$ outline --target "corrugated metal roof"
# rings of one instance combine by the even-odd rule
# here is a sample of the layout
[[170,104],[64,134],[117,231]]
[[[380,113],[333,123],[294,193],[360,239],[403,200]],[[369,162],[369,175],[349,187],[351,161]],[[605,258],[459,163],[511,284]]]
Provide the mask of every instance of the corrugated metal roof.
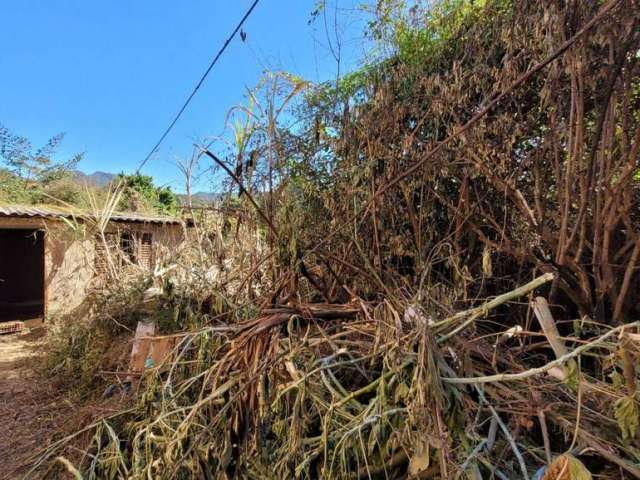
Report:
[[[92,218],[92,214],[80,210],[76,211],[66,210],[48,206],[27,206],[15,205],[0,205],[0,217],[14,217],[18,218],[22,217],[41,218]],[[142,214],[130,212],[116,212],[110,218],[111,221],[124,222],[133,222],[163,224],[179,224],[183,222],[175,217]]]

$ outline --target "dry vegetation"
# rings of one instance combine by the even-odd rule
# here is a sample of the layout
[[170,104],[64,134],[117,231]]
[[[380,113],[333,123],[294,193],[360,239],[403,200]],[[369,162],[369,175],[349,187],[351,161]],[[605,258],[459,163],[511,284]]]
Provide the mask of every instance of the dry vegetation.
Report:
[[[194,215],[196,224],[182,250],[159,262],[153,275],[116,283],[117,288],[98,292],[84,319],[53,334],[53,365],[85,388],[100,378],[104,351],[129,333],[140,318],[154,318],[163,332],[180,339],[170,361],[147,372],[133,391],[134,405],[48,447],[35,465],[52,477],[67,471],[82,478],[531,478],[539,479],[640,478],[639,413],[636,364],[640,350],[639,200],[640,98],[640,9],[636,1],[580,2],[487,2],[454,2],[427,12],[415,9],[408,14],[382,2],[371,32],[395,48],[395,55],[330,85],[313,86],[286,74],[271,75],[251,93],[248,105],[234,110],[236,142],[231,162],[203,149],[201,154],[223,170],[238,195],[215,215]],[[162,294],[145,303],[144,290],[160,287]]]

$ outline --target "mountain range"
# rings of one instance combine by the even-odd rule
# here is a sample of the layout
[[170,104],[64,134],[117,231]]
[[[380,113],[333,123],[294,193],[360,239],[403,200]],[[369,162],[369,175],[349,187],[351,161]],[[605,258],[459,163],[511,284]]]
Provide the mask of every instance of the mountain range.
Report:
[[[116,174],[100,171],[96,171],[90,174],[85,173],[77,169],[74,173],[76,179],[94,186],[101,187],[105,187],[111,183],[116,178]],[[214,192],[204,192],[200,191],[192,194],[192,202],[196,205],[206,205],[214,203],[221,199],[221,194]],[[184,194],[176,193],[177,196],[181,204],[186,204],[186,195]]]

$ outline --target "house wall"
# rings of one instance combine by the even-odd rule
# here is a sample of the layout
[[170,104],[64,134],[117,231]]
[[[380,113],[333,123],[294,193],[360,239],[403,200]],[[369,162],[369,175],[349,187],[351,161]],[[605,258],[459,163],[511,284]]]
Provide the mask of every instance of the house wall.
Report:
[[[82,228],[74,229],[64,222],[56,219],[26,218],[5,218],[0,218],[0,229],[39,229],[45,231],[45,316],[64,314],[71,311],[82,303],[91,289],[96,285],[95,264],[95,236],[85,234]],[[154,256],[158,257],[175,250],[183,240],[184,236],[182,224],[150,224],[138,222],[111,222],[106,229],[107,232],[151,233]]]
[[173,250],[183,242],[184,238],[184,230],[182,225],[176,224],[143,224],[139,222],[112,222],[105,230],[106,233],[128,232],[133,233],[151,233],[153,237],[153,245],[157,255],[161,255],[165,250],[169,251]]
[[93,239],[87,239],[80,233],[76,233],[68,227],[57,222],[50,222],[47,229],[45,248],[45,279],[46,305],[45,312],[47,316],[56,315],[69,312],[82,303],[93,284],[93,266],[95,251],[95,245]]

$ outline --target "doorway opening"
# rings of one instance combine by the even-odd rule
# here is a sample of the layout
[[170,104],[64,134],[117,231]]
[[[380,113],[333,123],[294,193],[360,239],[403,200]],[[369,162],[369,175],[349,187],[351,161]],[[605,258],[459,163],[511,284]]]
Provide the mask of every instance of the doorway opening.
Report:
[[44,267],[44,232],[36,230],[14,229],[0,229],[0,322],[4,321],[33,319],[43,317],[45,308]]

